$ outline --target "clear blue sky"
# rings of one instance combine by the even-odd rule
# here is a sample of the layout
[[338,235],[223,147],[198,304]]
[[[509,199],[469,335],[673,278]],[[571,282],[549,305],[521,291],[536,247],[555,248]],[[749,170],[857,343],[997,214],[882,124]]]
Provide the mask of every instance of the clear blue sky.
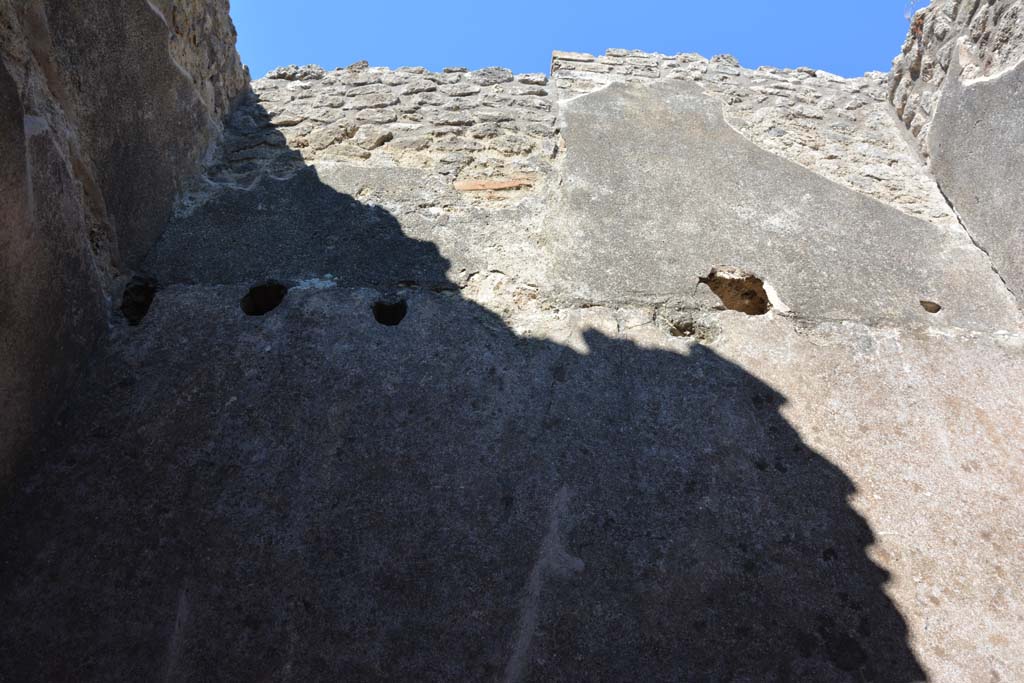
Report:
[[810,66],[846,76],[857,76],[869,70],[887,71],[908,30],[904,0],[776,0],[676,0],[672,2],[632,0],[577,2],[526,0],[460,0],[408,2],[348,0],[232,0],[232,14],[238,29],[240,53],[256,79],[280,65],[315,63],[330,69],[364,59],[377,66],[424,66],[436,71],[445,66],[505,66],[516,72],[547,72],[552,49],[601,53],[609,46],[667,53],[698,52],[707,57],[720,53],[732,53],[747,67],[770,65],[782,67]]

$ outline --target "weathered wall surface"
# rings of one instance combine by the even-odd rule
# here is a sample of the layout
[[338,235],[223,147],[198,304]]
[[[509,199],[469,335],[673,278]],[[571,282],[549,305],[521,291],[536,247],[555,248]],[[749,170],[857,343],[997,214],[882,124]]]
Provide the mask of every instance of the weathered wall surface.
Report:
[[894,60],[889,82],[889,98],[900,118],[919,142],[924,155],[930,155],[928,139],[931,124],[947,84],[994,78],[1012,69],[1024,59],[1024,9],[1019,0],[936,0],[916,13],[901,52]]
[[136,267],[160,233],[182,182],[197,169],[218,131],[220,120],[248,82],[238,58],[226,0],[213,3],[129,0],[102,3],[43,0],[20,2],[1,0],[0,7],[0,154],[4,163],[0,189],[4,210],[0,218],[0,390],[0,480],[5,479],[33,433],[45,424],[106,324],[109,295],[117,278]]
[[[893,119],[881,73],[849,80],[814,70],[744,69],[729,56],[663,55],[611,49],[605,56],[555,52],[551,78],[496,68],[431,73],[422,68],[386,69],[359,64],[329,72],[313,66],[282,68],[253,83],[253,97],[236,112],[208,174],[184,203],[147,265],[163,282],[236,283],[259,277],[333,276],[352,284],[392,285],[403,279],[464,285],[494,272],[508,274],[516,284],[565,303],[660,301],[683,307],[714,305],[715,298],[691,285],[715,264],[737,264],[767,277],[791,311],[804,317],[921,325],[937,322],[918,300],[941,301],[943,323],[964,328],[1015,328],[1019,313],[986,254],[974,245]],[[446,272],[391,261],[389,278],[380,279],[390,246],[352,235],[331,237],[328,250],[314,240],[281,240],[281,216],[292,213],[329,236],[333,219],[323,185],[389,209],[409,236],[438,247],[452,262]],[[352,243],[373,244],[378,252],[353,259]],[[318,170],[316,182],[293,176],[312,163]],[[630,249],[622,249],[622,225],[631,225]]]
[[945,89],[929,135],[928,143],[931,150],[931,168],[939,184],[956,209],[973,238],[990,256],[994,266],[1016,297],[1019,305],[1024,305],[1024,105],[1024,62],[997,78],[967,83],[952,79]]
[[780,69],[771,67],[743,68],[731,55],[718,55],[708,59],[696,54],[665,55],[613,49],[600,56],[576,53],[555,52],[553,66],[563,99],[600,89],[614,82],[650,83],[656,81],[687,81],[697,83],[706,93],[721,102],[727,122],[751,142],[846,187],[893,206],[910,215],[946,224],[955,224],[955,219],[932,182],[892,123],[883,88],[884,74],[873,72],[859,78],[846,79],[812,68]]
[[1024,298],[1024,117],[1024,4],[1017,0],[939,0],[915,15],[909,36],[894,64],[889,86],[889,97],[898,115],[916,139],[933,175],[976,243],[990,255],[993,265],[1020,303]]
[[[141,325],[116,316],[70,409],[0,509],[0,678],[31,680],[351,679],[1024,681],[1019,625],[1024,603],[1024,394],[1024,327],[1014,299],[967,218],[961,223],[891,106],[882,73],[847,80],[814,69],[745,69],[730,57],[609,50],[605,55],[556,52],[550,77],[504,70],[284,67],[255,83],[143,264],[163,285]],[[1015,126],[1003,76],[992,73],[993,92],[948,78],[930,132],[978,127],[994,139]],[[27,139],[19,98],[0,98],[0,139],[12,191],[26,198],[11,214],[39,212],[26,188],[45,160],[46,134]],[[158,14],[183,37],[169,48],[196,82],[216,81],[217,60],[193,62],[188,45],[227,24],[193,7],[183,18],[164,6]],[[108,216],[103,174],[96,172],[97,234],[116,247],[125,233]],[[947,151],[984,178],[1000,149],[979,145]],[[65,259],[68,279],[103,271],[89,242],[81,265]],[[220,112],[217,86],[194,97]],[[933,145],[932,166],[940,170],[945,147]]]
[[[990,672],[1014,681],[1024,669],[1011,635],[1021,602],[1017,492],[1022,476],[1014,445],[1020,430],[1021,326],[1012,297],[958,221],[890,108],[881,74],[845,80],[814,70],[745,69],[730,58],[612,51],[602,56],[556,53],[552,77],[503,70],[286,67],[253,84],[253,95],[232,115],[219,151],[145,262],[166,286],[141,327],[119,326],[79,414],[82,424],[132,422],[136,432],[76,441],[71,458],[93,461],[92,452],[145,453],[166,471],[91,469],[97,490],[158,491],[153,507],[85,492],[49,529],[28,522],[24,538],[66,538],[65,547],[103,545],[120,557],[146,552],[122,531],[146,506],[170,547],[217,549],[182,573],[173,551],[145,556],[129,593],[104,593],[104,611],[166,624],[131,638],[144,651],[171,651],[169,669],[234,676],[308,666],[385,678],[551,678],[583,666],[592,678],[675,680],[686,666],[694,678],[734,677],[824,680],[984,680]],[[773,287],[775,307],[760,317],[729,311],[700,279],[722,264],[754,271]],[[10,640],[79,630],[55,605],[93,605],[106,584],[102,570],[85,576],[68,562],[44,628],[7,627]],[[223,621],[229,604],[246,604],[254,623],[279,624],[251,637],[262,654],[295,624],[303,639],[284,662],[227,643],[245,627]],[[249,318],[237,304],[248,288],[271,278],[291,286],[279,309]],[[372,647],[346,620],[384,630],[397,621],[431,632],[438,649],[409,648],[408,632]],[[383,300],[402,300],[408,314],[397,326],[377,324],[372,308]],[[82,662],[118,640],[115,623],[79,643]],[[709,580],[716,595],[758,595],[751,624],[742,598],[709,606],[697,587]],[[144,677],[159,657],[100,655]],[[271,555],[257,558],[245,544],[274,527]],[[283,572],[295,547],[309,552],[301,577]],[[241,590],[217,597],[205,591],[227,573]],[[322,574],[324,556],[348,557],[344,573]],[[721,532],[749,557],[718,550]],[[38,604],[45,587],[37,580],[22,604]],[[813,443],[808,470],[790,459]],[[84,533],[71,519],[103,519]],[[198,472],[185,497],[181,472]],[[289,607],[269,595],[304,595]],[[774,603],[776,595],[800,595],[793,605]],[[192,510],[216,511],[195,525]],[[407,548],[424,549],[412,569]],[[509,574],[490,584],[499,563]]]

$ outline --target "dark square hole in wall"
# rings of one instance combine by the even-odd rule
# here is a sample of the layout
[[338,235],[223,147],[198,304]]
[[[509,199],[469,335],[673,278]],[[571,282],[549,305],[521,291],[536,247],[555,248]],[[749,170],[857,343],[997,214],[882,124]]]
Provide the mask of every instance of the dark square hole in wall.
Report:
[[273,310],[281,304],[287,292],[287,287],[280,283],[272,281],[252,287],[241,301],[240,305],[244,313],[249,316],[261,316]]
[[408,307],[406,301],[401,300],[386,301],[382,300],[374,303],[372,309],[375,320],[382,325],[395,326],[401,323],[407,313]]
[[153,278],[145,276],[134,276],[124,289],[120,310],[131,326],[139,325],[148,312],[155,297],[158,287],[157,281]]

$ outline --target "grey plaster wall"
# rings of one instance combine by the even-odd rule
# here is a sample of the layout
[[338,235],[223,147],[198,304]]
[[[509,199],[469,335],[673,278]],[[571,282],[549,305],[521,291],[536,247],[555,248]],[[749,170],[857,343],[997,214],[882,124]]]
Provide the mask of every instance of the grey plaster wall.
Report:
[[1024,298],[1024,107],[1024,63],[999,78],[965,85],[957,79],[945,91],[931,131],[932,169],[940,185],[956,208],[975,241],[991,256],[993,264],[1020,303]]

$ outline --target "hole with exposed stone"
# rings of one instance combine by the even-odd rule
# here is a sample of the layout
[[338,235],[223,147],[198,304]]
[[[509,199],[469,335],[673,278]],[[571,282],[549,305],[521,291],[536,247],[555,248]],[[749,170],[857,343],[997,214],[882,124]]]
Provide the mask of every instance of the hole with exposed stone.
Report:
[[920,300],[920,304],[925,311],[932,314],[938,313],[942,310],[942,306],[935,302],[927,300]]
[[408,307],[406,301],[400,299],[398,300],[382,300],[374,303],[372,309],[375,320],[382,325],[393,326],[399,325],[406,315]]
[[768,312],[772,307],[763,280],[753,274],[738,268],[717,266],[713,268],[707,276],[699,278],[699,282],[708,286],[711,290],[722,302],[727,309],[743,312],[748,315],[762,315]]
[[284,299],[288,288],[283,284],[271,281],[251,288],[240,303],[241,309],[247,316],[262,316],[278,307]]

